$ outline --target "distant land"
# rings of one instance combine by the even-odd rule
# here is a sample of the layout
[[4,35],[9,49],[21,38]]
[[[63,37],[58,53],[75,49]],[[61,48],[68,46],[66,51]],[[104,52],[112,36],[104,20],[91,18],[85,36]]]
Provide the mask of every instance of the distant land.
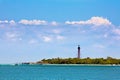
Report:
[[102,58],[88,58],[90,57],[84,58],[61,58],[57,57],[59,58],[45,59],[43,59],[39,61],[35,62],[26,62],[21,64],[95,64],[108,65],[106,64],[115,65],[120,65],[120,59],[113,58],[111,57],[107,57],[106,59]]

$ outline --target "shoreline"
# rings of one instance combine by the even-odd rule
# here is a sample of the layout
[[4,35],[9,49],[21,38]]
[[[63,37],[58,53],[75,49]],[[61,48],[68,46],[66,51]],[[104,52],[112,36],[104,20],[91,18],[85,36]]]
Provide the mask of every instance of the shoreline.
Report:
[[120,66],[120,64],[116,65],[117,64],[0,64],[0,66],[30,66],[28,65],[33,66],[37,66],[35,65],[42,66]]
[[119,65],[113,64],[42,64],[42,65],[55,66],[120,66],[120,63]]

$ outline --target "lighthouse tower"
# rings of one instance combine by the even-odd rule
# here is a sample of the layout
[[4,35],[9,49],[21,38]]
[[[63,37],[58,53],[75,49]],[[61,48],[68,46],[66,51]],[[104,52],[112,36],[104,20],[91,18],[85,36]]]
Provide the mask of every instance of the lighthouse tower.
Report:
[[78,59],[80,59],[80,45],[78,45]]

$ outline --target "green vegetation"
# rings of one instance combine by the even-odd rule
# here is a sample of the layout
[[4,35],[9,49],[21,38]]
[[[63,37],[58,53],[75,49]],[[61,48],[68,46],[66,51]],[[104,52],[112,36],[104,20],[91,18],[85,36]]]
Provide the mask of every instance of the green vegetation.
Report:
[[86,58],[81,59],[75,58],[64,58],[66,59],[59,58],[45,59],[42,60],[37,62],[38,65],[39,63],[46,64],[117,64],[115,65],[120,64],[120,59],[113,58],[111,57],[107,57],[106,59],[102,58],[98,58],[92,59],[88,57]]

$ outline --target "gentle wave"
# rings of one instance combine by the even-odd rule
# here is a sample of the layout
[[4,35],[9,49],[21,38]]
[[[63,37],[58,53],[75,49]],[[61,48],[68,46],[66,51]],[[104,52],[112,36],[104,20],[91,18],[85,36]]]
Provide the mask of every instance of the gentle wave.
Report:
[[102,80],[120,80],[120,75],[119,77],[120,71],[120,66],[97,65],[86,65],[70,64],[63,64],[65,65],[57,64],[44,64],[40,65],[1,65],[0,68],[0,80],[99,80],[97,79]]

